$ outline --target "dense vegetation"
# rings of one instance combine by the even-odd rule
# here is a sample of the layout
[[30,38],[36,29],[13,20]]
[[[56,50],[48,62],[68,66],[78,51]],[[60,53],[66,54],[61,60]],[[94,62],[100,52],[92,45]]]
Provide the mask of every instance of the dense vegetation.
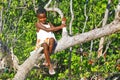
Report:
[[[97,56],[97,52],[99,45],[99,39],[93,40],[90,42],[88,42],[81,44],[76,45],[72,47],[72,52],[68,49],[65,50],[52,55],[51,58],[54,63],[55,66],[56,64],[56,71],[57,73],[51,77],[48,73],[48,69],[46,68],[34,69],[28,74],[27,79],[28,80],[63,80],[65,79],[80,80],[80,78],[90,78],[100,76],[98,77],[106,78],[114,74],[115,73],[119,73],[120,70],[118,66],[117,66],[120,62],[118,62],[120,58],[120,34],[116,33],[108,36],[105,38],[104,49],[105,50],[107,45],[108,48],[106,54],[105,52],[105,57],[100,57],[98,60]],[[36,15],[34,9],[34,5],[32,1],[28,0],[4,0],[0,2],[0,9],[1,11],[3,7],[3,15],[2,13],[3,20],[3,24],[2,33],[0,34],[0,38],[9,48],[13,46],[14,52],[14,53],[19,59],[20,64],[22,64],[30,55],[29,53],[34,49],[36,42],[36,34],[35,23],[37,20]],[[73,22],[72,29],[73,35],[80,33],[83,33],[102,26],[102,19],[103,19],[107,4],[108,4],[108,0],[73,0],[73,9],[74,15],[75,17]],[[51,6],[55,6],[60,8],[63,12],[67,20],[67,26],[68,26],[71,18],[70,7],[69,9],[70,0],[53,0],[51,4]],[[55,25],[60,25],[61,21],[60,17],[57,13],[53,12],[48,12],[47,17],[48,15],[48,20],[46,21],[50,22]],[[108,25],[114,18],[116,5],[118,4],[118,0],[112,0],[112,3],[110,4],[109,15],[107,23]],[[0,75],[0,79],[4,79],[13,78],[15,73],[14,71],[9,71],[9,68],[6,67],[6,68],[2,74]],[[35,0],[35,5],[36,7],[40,6],[44,7],[48,0]],[[61,38],[61,32],[56,32],[56,36],[58,40]],[[69,31],[69,27],[68,27],[68,31]]]

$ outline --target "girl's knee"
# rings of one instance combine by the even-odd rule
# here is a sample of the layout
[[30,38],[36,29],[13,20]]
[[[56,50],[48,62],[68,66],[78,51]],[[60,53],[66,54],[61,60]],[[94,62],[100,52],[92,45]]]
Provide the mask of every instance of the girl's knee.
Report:
[[43,43],[42,46],[43,47],[48,47],[48,44],[47,43]]
[[54,38],[50,38],[49,41],[51,42],[52,40],[52,42],[56,40]]

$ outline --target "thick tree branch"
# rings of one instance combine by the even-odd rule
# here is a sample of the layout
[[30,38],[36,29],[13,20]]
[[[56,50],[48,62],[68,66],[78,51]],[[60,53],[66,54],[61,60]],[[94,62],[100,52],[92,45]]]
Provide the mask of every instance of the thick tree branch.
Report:
[[[88,41],[96,39],[104,36],[112,34],[118,31],[120,31],[120,24],[119,20],[114,20],[113,22],[101,28],[95,29],[88,32],[76,35],[72,37],[68,37],[70,36],[60,39],[62,40],[59,40],[58,44],[55,51],[56,52],[63,50],[69,47],[73,46],[77,44],[84,43]],[[66,43],[63,43],[64,42]]]
[[49,0],[49,1],[45,6],[44,8],[48,11],[52,11],[57,12],[60,16],[62,19],[64,16],[62,12],[59,8],[53,7],[49,7],[49,6],[52,1],[53,0]]
[[20,65],[17,72],[14,78],[12,79],[15,80],[23,80],[27,77],[26,76],[29,72],[34,66],[35,64],[38,60],[43,58],[44,57],[40,55],[42,54],[38,54],[42,51],[43,48],[41,46],[41,48],[37,50],[34,54],[35,55],[31,55],[21,66]]

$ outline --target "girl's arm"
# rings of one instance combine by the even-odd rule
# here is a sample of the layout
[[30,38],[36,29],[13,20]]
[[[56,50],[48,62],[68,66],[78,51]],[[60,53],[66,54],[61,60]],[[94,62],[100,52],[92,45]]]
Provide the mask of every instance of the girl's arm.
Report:
[[61,24],[61,25],[56,27],[52,25],[50,28],[47,28],[42,25],[40,24],[42,23],[36,23],[36,24],[37,29],[41,30],[40,29],[44,30],[48,32],[52,32],[57,31],[61,29],[66,26],[65,24]]
[[48,32],[52,32],[57,31],[63,28],[63,27],[67,27],[66,26],[65,22],[66,24],[66,18],[63,18],[62,20],[62,24],[60,26],[56,26],[56,27],[50,23],[49,22],[50,28],[47,28],[42,25],[40,25],[42,24],[38,22],[37,21],[36,26],[38,30],[42,29]]

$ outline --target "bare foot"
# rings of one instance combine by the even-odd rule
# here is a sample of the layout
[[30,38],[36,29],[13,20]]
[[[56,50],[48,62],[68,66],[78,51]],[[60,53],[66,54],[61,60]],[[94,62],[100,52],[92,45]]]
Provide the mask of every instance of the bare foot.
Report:
[[45,61],[44,60],[43,65],[48,67],[48,63]]
[[55,73],[55,71],[52,65],[52,63],[49,67],[49,73],[50,75],[54,75]]

